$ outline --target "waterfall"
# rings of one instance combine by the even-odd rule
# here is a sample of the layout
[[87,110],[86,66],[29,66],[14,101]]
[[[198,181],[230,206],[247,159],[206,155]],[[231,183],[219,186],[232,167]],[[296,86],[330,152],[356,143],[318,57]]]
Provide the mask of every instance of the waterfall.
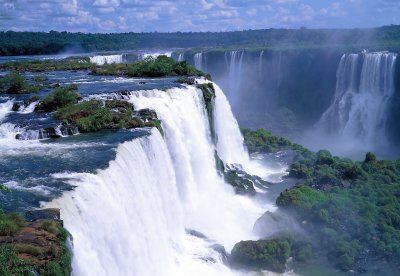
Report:
[[[255,221],[265,210],[254,204],[249,198],[235,195],[232,188],[223,181],[215,167],[214,151],[204,99],[200,90],[192,86],[163,90],[133,91],[127,98],[137,109],[148,108],[155,109],[161,121],[165,136],[163,140],[157,129],[153,129],[150,135],[127,142],[118,147],[116,160],[111,162],[108,168],[95,174],[63,174],[54,176],[64,179],[76,187],[74,191],[68,192],[48,205],[61,208],[63,220],[67,229],[71,232],[74,239],[74,250],[73,267],[75,275],[230,275],[235,274],[223,265],[221,257],[210,246],[215,243],[222,244],[229,252],[236,242],[245,239],[258,239],[252,235],[252,228]],[[217,127],[217,136],[222,139],[230,134],[220,132],[231,130],[236,136],[240,134],[233,116],[224,122],[233,126]],[[229,106],[221,91],[217,89],[217,96],[222,98],[216,102],[216,119],[221,120]],[[185,230],[194,230],[202,233],[209,239],[205,240],[189,235]],[[228,141],[228,145],[236,146],[235,142]]]
[[90,62],[99,65],[108,64],[119,63],[123,63],[124,61],[124,54],[120,54],[122,55],[99,55],[90,57]]
[[260,81],[262,81],[263,76],[262,74],[263,70],[262,72],[263,66],[263,59],[264,51],[261,51],[259,56],[258,67],[258,73]]
[[0,103],[0,123],[5,119],[7,115],[11,112],[13,104],[13,100],[9,100],[3,103]]
[[184,56],[185,58],[185,53],[180,53],[178,56],[178,62],[181,62],[185,60]]
[[370,150],[378,145],[382,146],[388,143],[385,133],[388,104],[394,93],[394,79],[396,54],[385,52],[377,52],[375,53],[347,54],[342,56],[337,72],[337,79],[336,90],[332,104],[322,116],[317,126],[324,129],[328,133],[338,135],[341,139],[349,141],[357,141],[358,145]]
[[244,146],[244,142],[237,122],[232,113],[230,106],[226,97],[218,85],[214,84],[216,94],[215,103],[215,108],[213,113],[214,117],[215,126],[217,137],[217,147],[218,153],[220,157],[224,162],[232,164],[240,164],[245,165],[249,163],[249,157],[247,152]]
[[195,67],[199,70],[203,70],[203,53],[196,53],[194,56],[194,63]]
[[244,51],[233,51],[225,53],[225,60],[228,67],[228,85],[227,94],[233,109],[235,110],[237,108],[240,98],[240,93],[242,78],[242,69],[243,63]]

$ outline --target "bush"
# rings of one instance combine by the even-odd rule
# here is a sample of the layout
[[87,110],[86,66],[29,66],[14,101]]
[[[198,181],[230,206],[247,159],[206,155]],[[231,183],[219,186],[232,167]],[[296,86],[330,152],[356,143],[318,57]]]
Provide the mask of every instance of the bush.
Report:
[[232,261],[239,265],[250,267],[256,269],[267,269],[275,272],[282,273],[286,270],[286,263],[291,254],[291,248],[290,243],[286,240],[260,240],[258,241],[242,241],[236,244],[232,250],[231,255]]
[[71,105],[76,104],[81,97],[77,91],[77,85],[72,85],[70,86],[57,88],[54,92],[49,93],[43,100],[36,108],[36,111],[52,112],[64,107]]

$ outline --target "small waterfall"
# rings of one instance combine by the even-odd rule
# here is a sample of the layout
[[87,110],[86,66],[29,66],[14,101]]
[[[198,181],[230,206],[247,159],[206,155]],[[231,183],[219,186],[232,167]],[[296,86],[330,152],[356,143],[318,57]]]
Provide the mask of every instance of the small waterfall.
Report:
[[394,69],[396,58],[396,54],[384,52],[378,52],[374,53],[350,54],[342,56],[337,72],[337,81],[336,90],[332,104],[322,116],[317,126],[332,134],[338,135],[342,139],[349,141],[358,141],[358,145],[370,150],[378,145],[382,146],[387,143],[385,132],[388,104],[394,92]]
[[[153,129],[150,135],[123,144],[118,147],[116,160],[111,162],[108,168],[95,174],[63,174],[55,177],[66,179],[77,188],[48,205],[61,208],[66,228],[71,232],[74,238],[74,257],[73,261],[74,275],[230,275],[235,274],[223,264],[221,256],[210,247],[215,243],[222,244],[229,252],[236,242],[245,239],[256,239],[251,232],[255,221],[265,210],[258,207],[248,198],[235,195],[232,188],[223,181],[215,168],[214,149],[202,92],[192,85],[184,88],[173,88],[165,91],[153,90],[131,92],[128,98],[137,109],[150,108],[155,110],[162,121],[162,125],[165,135],[164,140],[157,130]],[[221,132],[229,131],[235,135],[240,135],[236,122],[231,114],[228,104],[221,91],[217,87],[216,118],[222,122],[222,117],[227,116],[225,128],[219,124],[216,135],[224,140],[230,134]],[[185,230],[194,230],[202,233],[209,238],[205,240],[187,234]],[[236,142],[231,140],[227,140],[227,146],[237,146]],[[232,158],[242,159],[238,154]]]
[[99,55],[90,57],[90,62],[99,65],[109,64],[118,63],[123,63],[124,61],[124,54],[120,54],[122,55]]
[[261,51],[259,56],[258,67],[258,72],[259,80],[262,81],[263,77],[262,73],[263,71],[263,59],[264,51]]
[[234,110],[237,108],[240,97],[240,92],[242,80],[242,69],[243,63],[244,51],[233,51],[225,53],[225,59],[227,64],[228,70],[228,89],[227,94],[230,101],[231,105]]
[[11,111],[13,106],[14,101],[13,100],[9,100],[3,103],[0,103],[0,123],[2,122]]
[[194,63],[195,67],[199,70],[203,70],[203,53],[196,53],[194,56]]
[[178,62],[181,62],[185,60],[185,53],[180,53],[178,56]]

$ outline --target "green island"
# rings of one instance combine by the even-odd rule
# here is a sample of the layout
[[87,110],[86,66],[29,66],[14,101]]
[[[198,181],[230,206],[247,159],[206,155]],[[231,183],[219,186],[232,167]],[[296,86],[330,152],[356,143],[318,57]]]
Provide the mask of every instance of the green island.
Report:
[[90,62],[89,58],[81,57],[75,57],[58,60],[44,60],[22,61],[13,61],[0,64],[0,70],[5,70],[22,72],[26,71],[33,72],[66,71],[89,70],[91,74],[98,75],[129,77],[146,77],[189,76],[203,76],[209,78],[209,75],[204,73],[188,63],[184,61],[178,62],[171,58],[163,55],[162,55],[155,58],[150,56],[141,61],[117,64],[116,63],[99,65]]
[[[281,272],[290,255],[295,261],[312,262],[319,258],[325,258],[337,268],[344,271],[353,270],[364,273],[366,264],[375,262],[388,261],[398,268],[400,263],[400,160],[378,160],[373,153],[367,153],[364,161],[358,162],[333,156],[329,151],[323,150],[316,152],[312,152],[284,138],[274,136],[268,131],[261,129],[255,131],[243,129],[244,139],[250,151],[257,151],[267,153],[289,150],[296,152],[296,156],[290,167],[288,176],[297,179],[297,184],[281,193],[276,201],[279,210],[291,216],[301,226],[302,231],[295,230],[277,237],[266,237],[267,240],[242,242],[236,245],[232,254],[246,256],[246,265],[251,264],[256,267],[266,268]],[[282,236],[286,239],[288,235],[292,241],[289,245],[297,244],[299,240],[306,243],[306,247],[301,250],[299,259],[291,246],[277,246],[276,242],[282,242]],[[270,253],[271,249],[276,252],[272,261]],[[276,214],[266,214],[270,216]]]

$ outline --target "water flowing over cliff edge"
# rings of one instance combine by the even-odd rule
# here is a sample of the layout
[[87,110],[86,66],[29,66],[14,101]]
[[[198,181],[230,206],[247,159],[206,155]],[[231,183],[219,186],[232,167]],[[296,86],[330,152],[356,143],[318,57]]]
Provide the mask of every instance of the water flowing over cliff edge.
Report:
[[125,98],[134,104],[136,109],[151,108],[155,110],[162,121],[165,138],[154,128],[150,135],[123,143],[118,147],[116,159],[110,162],[109,167],[94,174],[56,174],[54,178],[63,178],[76,187],[74,191],[64,193],[62,197],[53,201],[48,205],[61,207],[64,223],[74,238],[74,252],[73,267],[75,275],[228,275],[236,274],[223,264],[224,257],[216,249],[216,244],[223,245],[228,252],[240,240],[257,238],[252,233],[254,222],[269,206],[260,206],[249,198],[236,195],[231,186],[227,185],[215,167],[215,149],[226,163],[242,163],[243,167],[256,170],[258,165],[251,162],[247,153],[243,146],[243,140],[226,98],[216,84],[216,101],[214,105],[214,115],[217,145],[213,143],[208,116],[203,97],[199,89],[193,86],[169,89],[165,91],[155,89],[131,92]]

